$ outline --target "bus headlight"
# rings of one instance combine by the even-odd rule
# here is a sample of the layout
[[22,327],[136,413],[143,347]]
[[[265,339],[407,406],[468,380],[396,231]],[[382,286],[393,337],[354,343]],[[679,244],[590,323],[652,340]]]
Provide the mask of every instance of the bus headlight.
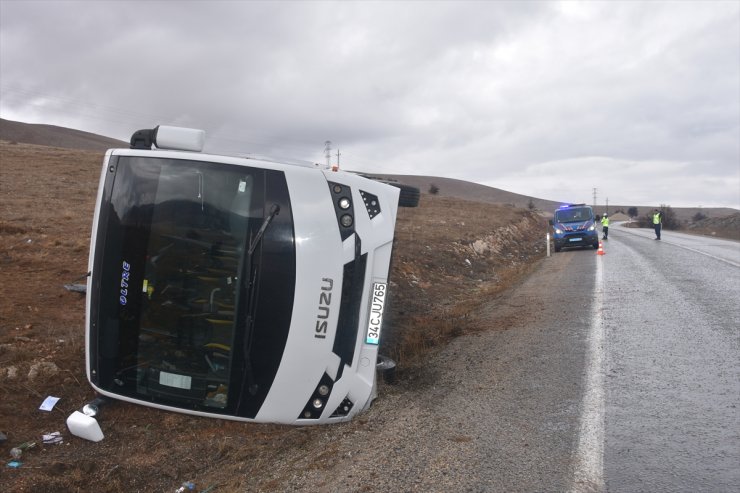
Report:
[[315,420],[320,418],[332,392],[334,382],[328,374],[324,373],[311,396],[307,401],[305,406],[298,419],[311,419]]
[[344,241],[354,234],[354,207],[352,199],[352,192],[351,187],[338,183],[332,182],[328,182],[332,197],[331,198],[335,212],[341,238]]

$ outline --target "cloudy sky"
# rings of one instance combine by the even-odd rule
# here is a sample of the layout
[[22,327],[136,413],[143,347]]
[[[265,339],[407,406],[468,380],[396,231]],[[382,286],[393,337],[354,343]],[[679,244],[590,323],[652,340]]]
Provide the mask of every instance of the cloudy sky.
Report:
[[299,1],[30,1],[0,0],[0,118],[66,126],[126,140],[134,130],[166,124],[206,129],[209,151],[287,157],[325,163],[324,142],[329,139],[343,169],[373,172],[440,176],[461,179],[551,200],[592,203],[596,187],[598,204],[641,205],[666,204],[676,207],[740,206],[740,2],[734,0],[523,2],[491,1]]

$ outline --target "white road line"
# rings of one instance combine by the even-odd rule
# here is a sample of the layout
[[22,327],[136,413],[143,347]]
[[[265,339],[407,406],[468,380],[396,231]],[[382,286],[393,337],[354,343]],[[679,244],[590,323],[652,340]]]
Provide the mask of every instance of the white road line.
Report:
[[603,299],[604,295],[602,265],[603,257],[598,257],[596,264],[596,277],[587,356],[584,380],[584,391],[580,421],[579,441],[575,459],[574,483],[571,491],[579,493],[586,492],[601,492],[606,490],[603,475],[605,405],[604,400],[604,376],[603,372],[604,350],[604,332],[602,320]]
[[675,243],[671,242],[665,242],[664,242],[692,252],[697,253],[722,262],[726,263],[735,267],[740,267],[740,263],[735,262],[706,252]]
[[[661,240],[663,244],[667,244],[709,257],[715,260],[726,263],[735,267],[740,267],[740,263],[734,261],[726,258],[720,257],[704,251],[693,248],[665,239],[665,232],[663,233],[664,239]],[[646,233],[642,231],[632,231],[632,228],[622,228],[620,231],[648,239],[650,239],[651,233]]]

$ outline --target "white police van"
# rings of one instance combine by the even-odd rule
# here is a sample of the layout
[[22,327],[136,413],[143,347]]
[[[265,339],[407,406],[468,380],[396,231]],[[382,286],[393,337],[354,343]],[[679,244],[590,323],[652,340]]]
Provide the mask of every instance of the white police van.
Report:
[[130,149],[112,149],[105,154],[93,224],[86,306],[86,364],[89,383],[101,395],[166,410],[237,420],[294,424],[314,424],[347,420],[368,407],[375,396],[378,349],[388,291],[388,276],[400,188],[351,173],[246,158],[201,154],[205,133],[199,130],[161,126],[133,134]]

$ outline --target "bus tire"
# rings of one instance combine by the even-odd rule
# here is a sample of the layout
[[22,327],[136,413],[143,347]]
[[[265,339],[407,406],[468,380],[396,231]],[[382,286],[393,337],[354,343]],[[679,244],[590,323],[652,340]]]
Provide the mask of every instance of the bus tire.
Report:
[[420,196],[420,192],[419,188],[411,186],[398,183],[387,183],[400,189],[399,202],[399,207],[417,207],[419,203]]

